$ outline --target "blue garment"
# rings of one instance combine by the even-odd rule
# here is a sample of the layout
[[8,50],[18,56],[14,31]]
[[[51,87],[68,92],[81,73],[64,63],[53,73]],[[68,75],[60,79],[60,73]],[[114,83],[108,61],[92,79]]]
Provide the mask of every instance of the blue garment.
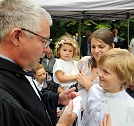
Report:
[[134,97],[134,91],[131,91],[130,88],[127,88],[126,91],[133,99]]

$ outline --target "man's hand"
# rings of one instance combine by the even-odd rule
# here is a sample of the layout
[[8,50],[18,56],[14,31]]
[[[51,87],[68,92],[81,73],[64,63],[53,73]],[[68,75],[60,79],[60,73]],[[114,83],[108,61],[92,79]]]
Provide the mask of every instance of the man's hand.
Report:
[[76,114],[72,112],[73,110],[73,104],[72,100],[70,100],[68,106],[68,108],[63,114],[60,118],[56,126],[69,126],[73,123],[76,118]]
[[60,93],[59,95],[59,99],[58,103],[63,105],[67,105],[69,102],[69,101],[73,99],[77,96],[79,96],[79,94],[75,92],[74,93],[75,88],[71,88],[71,89],[66,90]]

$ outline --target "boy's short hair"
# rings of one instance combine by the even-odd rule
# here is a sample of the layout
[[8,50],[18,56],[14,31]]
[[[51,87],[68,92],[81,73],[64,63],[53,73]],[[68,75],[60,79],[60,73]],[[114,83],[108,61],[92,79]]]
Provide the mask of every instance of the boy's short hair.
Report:
[[112,70],[115,71],[115,72],[120,80],[123,80],[124,82],[122,86],[124,88],[126,87],[134,81],[134,55],[127,50],[126,49],[114,48],[112,49],[111,49],[108,51],[102,54],[102,55],[99,60],[99,64],[101,65],[105,62],[107,62],[107,64],[111,66]]

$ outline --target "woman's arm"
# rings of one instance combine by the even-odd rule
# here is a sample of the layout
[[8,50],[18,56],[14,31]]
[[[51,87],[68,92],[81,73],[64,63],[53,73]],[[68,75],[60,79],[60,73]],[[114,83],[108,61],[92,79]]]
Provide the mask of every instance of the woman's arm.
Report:
[[91,88],[92,84],[91,79],[83,73],[79,73],[77,79],[78,83],[84,87],[88,90]]

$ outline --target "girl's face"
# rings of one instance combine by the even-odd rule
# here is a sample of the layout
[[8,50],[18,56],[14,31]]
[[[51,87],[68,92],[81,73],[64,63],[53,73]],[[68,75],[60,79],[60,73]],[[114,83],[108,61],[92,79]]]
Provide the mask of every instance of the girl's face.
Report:
[[59,52],[60,54],[60,58],[66,61],[70,60],[71,58],[72,60],[74,48],[70,45],[68,44],[63,44],[60,48]]
[[121,86],[123,82],[123,81],[120,80],[117,75],[110,66],[108,62],[104,62],[103,65],[101,65],[99,66],[100,70],[98,73],[99,79],[99,84],[106,92],[113,93],[119,92],[121,90]]
[[35,78],[38,80],[36,81],[43,82],[46,78],[46,72],[44,68],[40,68],[42,69],[37,70],[35,76]]
[[100,39],[92,38],[91,41],[91,52],[93,56],[98,63],[99,59],[104,52],[108,51],[111,47],[107,44],[101,40]]

